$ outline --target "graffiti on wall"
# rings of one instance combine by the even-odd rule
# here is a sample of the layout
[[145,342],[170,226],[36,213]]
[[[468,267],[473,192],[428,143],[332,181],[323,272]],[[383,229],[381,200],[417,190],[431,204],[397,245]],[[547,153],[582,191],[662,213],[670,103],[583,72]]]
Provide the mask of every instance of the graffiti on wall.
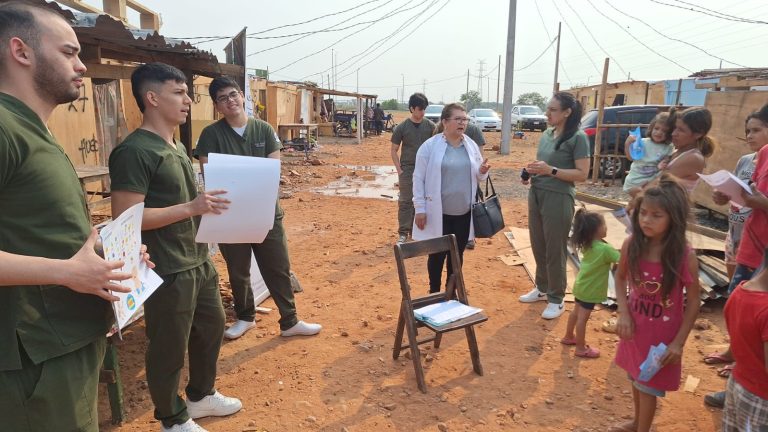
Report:
[[94,134],[91,139],[84,138],[80,140],[80,145],[78,149],[81,155],[82,161],[85,165],[87,157],[91,154],[97,154],[99,150],[98,147],[98,141]]
[[85,112],[89,98],[87,94],[86,86],[80,86],[80,97],[69,104],[67,111]]

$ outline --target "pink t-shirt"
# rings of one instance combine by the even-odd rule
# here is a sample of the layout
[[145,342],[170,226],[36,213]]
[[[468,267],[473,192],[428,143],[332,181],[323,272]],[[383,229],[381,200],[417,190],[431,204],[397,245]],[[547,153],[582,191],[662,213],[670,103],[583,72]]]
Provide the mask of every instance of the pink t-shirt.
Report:
[[[663,275],[662,263],[641,260],[639,264],[640,280],[631,280],[628,305],[635,327],[633,339],[620,341],[614,362],[626,371],[636,381],[640,372],[640,364],[645,360],[652,345],[657,345],[661,342],[668,345],[674,340],[682,324],[684,311],[683,287],[692,281],[688,269],[687,258],[690,248],[688,248],[680,269],[681,277],[666,301],[662,300],[661,286]],[[660,370],[650,381],[640,383],[659,390],[677,390],[680,384],[681,374],[681,364],[669,364]]]
[[[763,255],[765,249],[768,244],[768,211],[759,208],[755,208],[747,219],[743,228],[741,240],[736,258],[737,263],[754,269],[760,266]],[[762,193],[768,195],[768,145],[764,145],[758,152],[756,165],[753,173],[752,180],[758,190]]]

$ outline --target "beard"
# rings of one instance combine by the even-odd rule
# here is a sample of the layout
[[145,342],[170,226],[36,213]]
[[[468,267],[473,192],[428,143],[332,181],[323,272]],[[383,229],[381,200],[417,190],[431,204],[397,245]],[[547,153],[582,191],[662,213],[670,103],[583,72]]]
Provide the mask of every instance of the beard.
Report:
[[40,53],[38,58],[39,60],[33,76],[36,91],[44,99],[50,100],[57,105],[71,102],[80,98],[80,92],[79,88],[75,87],[72,81],[77,76],[67,77],[63,74],[56,71],[56,69],[46,57]]

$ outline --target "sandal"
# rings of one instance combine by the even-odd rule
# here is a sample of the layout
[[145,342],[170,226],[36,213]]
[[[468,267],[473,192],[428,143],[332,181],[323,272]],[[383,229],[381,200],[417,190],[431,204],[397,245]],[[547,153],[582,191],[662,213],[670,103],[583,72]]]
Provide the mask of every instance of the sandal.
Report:
[[731,363],[735,360],[724,355],[724,353],[716,352],[705,356],[703,359],[704,363],[712,365],[717,364],[723,364]]
[[734,364],[728,364],[721,368],[717,369],[717,372],[718,376],[726,378],[730,376],[733,369],[734,368]]
[[561,344],[570,346],[578,344],[577,343],[575,338],[562,338],[560,341]]
[[575,351],[574,353],[576,357],[591,358],[597,358],[600,356],[600,352],[598,349],[587,346],[587,350],[582,352]]

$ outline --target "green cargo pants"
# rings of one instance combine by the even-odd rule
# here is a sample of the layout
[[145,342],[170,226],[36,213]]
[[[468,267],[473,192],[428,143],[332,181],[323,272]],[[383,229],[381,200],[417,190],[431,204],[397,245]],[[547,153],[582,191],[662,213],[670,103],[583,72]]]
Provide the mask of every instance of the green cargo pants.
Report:
[[529,230],[532,249],[536,263],[535,283],[539,291],[547,294],[549,303],[562,303],[567,285],[566,267],[568,237],[574,214],[574,198],[570,195],[531,187],[528,196],[528,204]]
[[102,337],[80,349],[64,355],[47,360],[37,365],[33,363],[22,349],[21,355],[22,370],[0,371],[0,430],[18,432],[48,432],[52,431],[81,432],[99,432],[97,408],[99,372],[106,349],[106,337]]
[[154,416],[167,427],[186,422],[189,418],[184,400],[180,397],[178,389],[181,372],[184,366],[185,354],[189,351],[189,381],[185,390],[188,399],[195,401],[214,393],[217,362],[223,336],[225,317],[218,285],[218,275],[210,260],[197,267],[186,271],[163,276],[164,283],[150,297],[145,304],[146,333],[149,340],[146,356],[146,371],[148,386],[155,408]]
[[253,321],[255,317],[255,309],[254,298],[250,280],[251,260],[252,251],[266,285],[280,313],[279,325],[281,330],[287,330],[298,323],[294,294],[291,286],[290,269],[290,263],[287,246],[287,242],[281,218],[276,218],[273,226],[262,243],[256,244],[219,244],[220,250],[226,262],[235,305],[235,311],[239,320],[248,321]]
[[407,235],[411,233],[414,219],[413,190],[413,178],[414,166],[405,165],[401,167],[402,171],[398,179],[399,188],[398,211],[398,231],[399,235]]

